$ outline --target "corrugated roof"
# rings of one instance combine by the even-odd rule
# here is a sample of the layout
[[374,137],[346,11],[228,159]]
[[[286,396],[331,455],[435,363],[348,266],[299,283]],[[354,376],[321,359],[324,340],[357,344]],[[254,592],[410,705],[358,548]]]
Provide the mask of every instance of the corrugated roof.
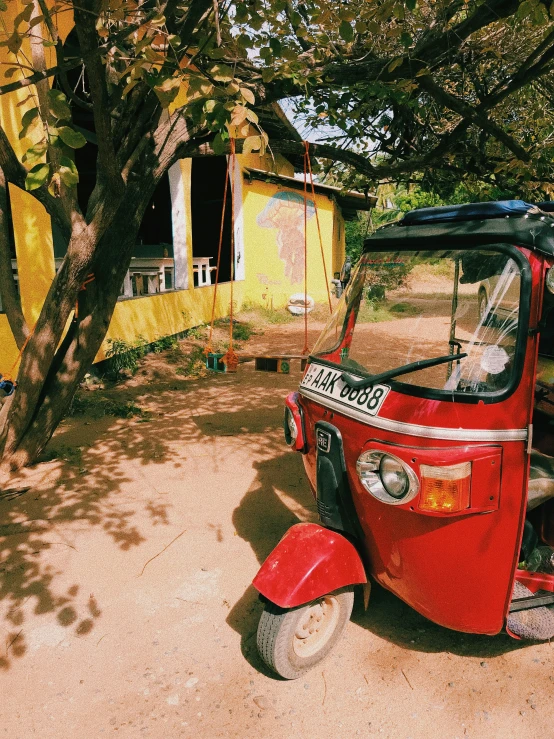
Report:
[[[341,209],[343,215],[346,220],[355,220],[357,211],[368,211],[376,205],[377,201],[377,196],[353,191],[344,191],[336,187],[314,182],[314,189],[316,193],[320,193],[334,198]],[[244,169],[245,175],[250,178],[282,185],[288,188],[304,191],[304,181],[289,176],[263,170],[248,167]],[[311,192],[311,184],[308,182],[308,192]]]

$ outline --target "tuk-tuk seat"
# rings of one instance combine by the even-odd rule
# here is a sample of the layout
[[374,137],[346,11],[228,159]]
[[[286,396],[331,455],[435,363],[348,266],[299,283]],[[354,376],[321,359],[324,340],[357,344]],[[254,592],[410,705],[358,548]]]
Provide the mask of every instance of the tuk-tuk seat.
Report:
[[530,463],[530,470],[528,490],[528,504],[527,509],[531,510],[537,507],[551,498],[554,498],[554,458],[532,449]]

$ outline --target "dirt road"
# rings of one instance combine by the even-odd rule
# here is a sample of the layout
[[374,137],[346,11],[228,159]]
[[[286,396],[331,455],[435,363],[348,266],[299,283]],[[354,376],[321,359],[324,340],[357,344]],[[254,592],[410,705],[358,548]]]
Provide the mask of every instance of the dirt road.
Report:
[[[298,681],[285,682],[269,674],[256,655],[255,633],[261,606],[250,583],[260,563],[289,526],[299,520],[315,520],[314,507],[298,455],[287,450],[282,441],[282,397],[299,383],[299,371],[288,376],[256,373],[246,364],[237,375],[217,375],[191,382],[155,373],[113,391],[123,401],[131,401],[152,412],[150,418],[118,419],[85,415],[69,419],[58,431],[49,452],[53,459],[21,474],[0,497],[0,695],[0,733],[12,739],[121,736],[134,737],[336,737],[452,738],[457,737],[552,737],[552,700],[554,696],[554,651],[550,643],[524,645],[503,635],[492,638],[455,634],[432,624],[376,586],[367,613],[358,602],[343,641],[322,666]],[[275,326],[273,346],[302,342],[292,329]],[[268,333],[258,342],[272,344]]]

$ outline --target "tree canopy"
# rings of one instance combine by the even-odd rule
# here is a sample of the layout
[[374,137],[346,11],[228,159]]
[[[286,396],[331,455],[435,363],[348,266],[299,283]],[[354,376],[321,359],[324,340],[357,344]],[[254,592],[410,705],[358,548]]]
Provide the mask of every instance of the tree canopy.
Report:
[[[536,199],[550,195],[554,185],[551,100],[554,92],[550,75],[554,58],[554,6],[541,0],[135,0],[0,0],[3,35],[0,44],[2,106],[13,105],[0,128],[0,292],[18,345],[26,344],[20,367],[18,394],[0,412],[0,446],[5,462],[17,467],[35,457],[52,433],[105,336],[145,208],[163,174],[180,158],[228,153],[233,141],[238,152],[258,151],[300,156],[304,150],[299,138],[269,140],[259,114],[275,101],[289,99],[308,126],[339,132],[310,147],[310,154],[327,166],[337,161],[342,182],[367,188],[383,181],[428,181],[445,192],[471,182]],[[45,207],[68,245],[66,257],[54,280],[32,335],[19,305],[11,274],[7,183],[27,189]],[[96,178],[89,197],[82,201],[75,151],[94,146]],[[84,294],[79,290],[90,272],[99,277]],[[78,299],[79,311],[65,331]],[[5,125],[15,121],[19,138]]]

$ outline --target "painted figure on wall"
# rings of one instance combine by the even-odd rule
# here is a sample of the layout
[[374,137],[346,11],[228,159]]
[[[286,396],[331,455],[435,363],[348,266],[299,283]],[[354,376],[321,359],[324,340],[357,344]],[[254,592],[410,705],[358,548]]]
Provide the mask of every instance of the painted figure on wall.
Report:
[[[277,228],[277,241],[279,258],[284,262],[286,275],[292,284],[301,283],[304,278],[304,197],[296,192],[283,191],[277,193],[270,198],[265,208],[257,217],[257,224],[264,228]],[[312,218],[315,212],[314,201],[307,200],[307,219]]]

